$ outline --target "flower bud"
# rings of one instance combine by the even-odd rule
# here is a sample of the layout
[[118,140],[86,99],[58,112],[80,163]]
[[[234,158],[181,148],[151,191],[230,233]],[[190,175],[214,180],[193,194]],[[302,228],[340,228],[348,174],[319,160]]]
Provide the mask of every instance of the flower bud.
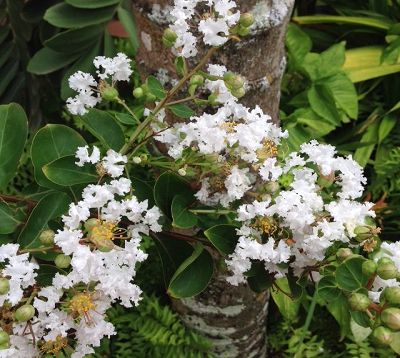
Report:
[[226,72],[223,77],[225,84],[228,88],[229,89],[233,90],[237,90],[243,88],[245,81],[242,76],[236,74],[232,72]]
[[383,293],[384,298],[391,304],[400,305],[400,287],[386,287]]
[[144,90],[142,89],[144,88],[139,87],[137,88],[135,88],[132,93],[134,97],[138,99],[142,98],[145,94]]
[[250,30],[249,27],[245,27],[245,26],[240,25],[238,26],[236,31],[238,35],[244,37],[250,34]]
[[169,48],[173,47],[176,41],[178,36],[177,35],[174,31],[168,28],[164,31],[162,38],[162,39],[164,46],[168,47]]
[[382,345],[389,345],[392,343],[393,339],[392,331],[386,327],[380,326],[376,328],[375,328],[373,332],[372,331],[372,336],[376,341],[378,343]]
[[109,101],[116,101],[118,98],[119,94],[116,88],[108,86],[101,91],[101,95],[104,100]]
[[185,169],[183,168],[181,168],[178,170],[178,174],[181,176],[186,176],[187,173]]
[[136,156],[132,158],[133,163],[138,164],[140,164],[142,161],[140,157]]
[[360,242],[361,242],[371,237],[372,236],[371,229],[367,226],[357,226],[354,230],[354,234],[356,235],[355,239]]
[[4,295],[8,293],[10,288],[10,284],[8,279],[6,278],[0,278],[0,295]]
[[385,280],[398,278],[397,277],[398,275],[398,271],[394,263],[390,263],[380,264],[378,263],[377,271],[377,275],[381,278]]
[[384,310],[381,314],[381,320],[385,325],[391,329],[396,331],[400,330],[400,310],[399,308],[395,308],[391,307],[393,308],[388,308]]
[[17,309],[14,314],[15,319],[20,322],[25,322],[30,320],[35,314],[35,310],[33,306],[29,304],[25,304]]
[[201,75],[195,75],[191,77],[190,81],[190,85],[192,85],[201,86],[204,82],[204,77]]
[[247,12],[248,13],[243,13],[240,15],[239,24],[243,26],[244,27],[250,27],[254,22],[254,17],[251,13]]
[[100,224],[100,220],[96,218],[90,218],[85,222],[84,227],[89,233],[92,229]]
[[244,95],[245,97],[246,92],[244,88],[243,87],[241,88],[232,90],[231,93],[233,96],[239,99],[243,97]]
[[378,265],[389,264],[394,264],[393,260],[391,260],[391,259],[387,257],[383,257],[378,260]]
[[215,92],[211,93],[208,97],[208,101],[212,107],[213,106],[214,106],[218,104],[218,96]]
[[53,230],[49,229],[42,231],[39,236],[39,239],[41,243],[47,246],[53,245],[54,243],[55,232]]
[[354,293],[352,294],[351,294],[348,300],[351,309],[355,311],[366,311],[372,301],[369,298],[369,297],[364,294],[358,293]]
[[0,345],[7,343],[9,343],[10,339],[9,335],[4,331],[2,330],[0,330]]
[[368,260],[362,263],[362,272],[364,275],[369,277],[375,274],[377,269],[377,264],[372,260]]
[[149,92],[150,93],[146,93],[145,97],[145,101],[148,103],[155,102],[157,99],[157,97],[151,93]]
[[353,254],[352,250],[348,248],[341,248],[337,251],[336,255],[339,261],[343,261],[348,258],[352,256]]
[[59,254],[55,259],[55,263],[56,267],[63,269],[68,268],[70,265],[71,261],[71,257],[67,255],[61,254]]

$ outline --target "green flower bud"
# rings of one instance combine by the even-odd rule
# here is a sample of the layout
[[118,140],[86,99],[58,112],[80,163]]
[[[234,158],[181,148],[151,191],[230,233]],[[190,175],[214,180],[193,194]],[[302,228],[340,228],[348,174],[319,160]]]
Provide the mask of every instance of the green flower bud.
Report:
[[201,86],[204,82],[204,77],[201,75],[195,75],[191,77],[190,81],[190,85],[192,85]]
[[178,36],[177,35],[175,32],[168,28],[164,31],[162,39],[164,46],[168,47],[169,48],[173,47],[176,41]]
[[347,248],[341,248],[337,251],[336,255],[339,261],[343,261],[348,258],[354,255],[351,249]]
[[100,224],[100,220],[95,218],[90,218],[85,222],[84,227],[89,233],[92,229]]
[[237,34],[240,36],[244,37],[249,35],[250,34],[250,30],[249,27],[246,27],[239,25],[237,29]]
[[386,287],[383,293],[384,298],[391,304],[400,305],[400,287]]
[[372,301],[369,298],[369,297],[364,294],[358,293],[354,293],[352,294],[351,294],[348,300],[351,309],[355,311],[366,311]]
[[135,98],[139,99],[143,97],[145,93],[143,89],[144,88],[139,87],[137,88],[135,88],[132,93]]
[[398,274],[398,271],[396,267],[393,263],[389,263],[381,264],[378,263],[377,271],[377,275],[384,280],[393,279],[397,278]]
[[236,74],[232,72],[226,72],[223,78],[226,85],[229,89],[234,90],[238,90],[244,87],[245,81],[242,76]]
[[30,320],[35,314],[35,310],[33,306],[29,304],[25,304],[17,309],[14,314],[15,319],[20,322],[25,322]]
[[145,97],[145,101],[148,103],[155,102],[157,99],[157,97],[151,93],[146,93]]
[[6,278],[0,278],[0,295],[4,295],[8,293],[10,288],[10,284],[8,279]]
[[9,344],[10,340],[10,337],[9,336],[5,331],[1,330],[0,331],[0,345]]
[[39,239],[41,243],[47,246],[53,245],[54,243],[55,232],[53,230],[49,229],[42,231],[39,236]]
[[218,105],[218,100],[217,102],[218,96],[216,93],[211,93],[208,97],[208,101],[212,107],[213,106]]
[[231,93],[234,97],[238,98],[238,99],[243,97],[244,95],[245,97],[246,92],[244,88],[243,87],[241,88],[232,90]]
[[386,326],[395,331],[396,331],[400,330],[400,309],[398,308],[386,308],[381,314],[381,320]]
[[101,92],[101,95],[104,100],[112,102],[117,100],[119,96],[119,94],[116,88],[108,86],[109,87],[105,87]]
[[389,345],[392,343],[393,339],[392,331],[386,327],[380,326],[376,328],[375,328],[373,332],[372,331],[372,336],[375,340],[378,343],[382,345]]
[[239,24],[243,26],[244,27],[250,27],[254,22],[254,17],[251,13],[247,12],[240,15]]
[[368,260],[362,263],[362,270],[363,274],[369,277],[375,274],[377,269],[377,264],[372,260]]
[[71,261],[71,257],[67,255],[61,254],[59,254],[55,259],[55,263],[56,267],[63,269],[68,268],[70,265]]
[[391,260],[391,259],[387,257],[383,257],[378,260],[378,265],[389,264],[394,264],[393,260]]

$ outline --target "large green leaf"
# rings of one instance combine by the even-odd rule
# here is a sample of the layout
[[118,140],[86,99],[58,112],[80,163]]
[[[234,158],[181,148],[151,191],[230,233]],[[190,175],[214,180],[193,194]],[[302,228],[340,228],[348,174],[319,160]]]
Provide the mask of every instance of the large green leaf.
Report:
[[67,274],[67,272],[54,266],[55,265],[45,264],[41,263],[39,268],[37,271],[37,276],[35,279],[38,284],[42,286],[48,286],[52,284],[52,281],[54,277],[57,273],[63,274]]
[[81,52],[90,47],[97,41],[104,31],[104,26],[98,25],[92,25],[94,26],[89,26],[82,29],[73,29],[62,32],[57,34],[44,42],[44,45],[54,51],[69,54],[79,52]]
[[195,296],[204,290],[208,286],[214,271],[212,258],[208,251],[200,244],[195,246],[194,251],[191,256],[184,261],[179,267],[172,278],[168,288],[168,293],[175,298],[182,298]]
[[89,9],[93,9],[105,7],[118,4],[121,0],[65,0],[66,3],[73,6],[78,8]]
[[170,172],[164,172],[158,179],[154,187],[154,196],[156,204],[161,210],[165,214],[172,219],[171,208],[172,202],[175,196],[180,194],[183,195],[191,195],[192,193],[188,183],[185,180]]
[[53,124],[48,124],[37,132],[33,139],[31,150],[32,164],[33,162],[35,178],[39,185],[51,188],[60,188],[44,176],[42,169],[45,165],[58,159],[66,156],[75,155],[77,148],[86,145],[86,143],[79,133],[68,127],[63,125]]
[[321,62],[321,66],[318,68],[319,78],[324,78],[329,77],[336,74],[341,71],[345,61],[345,43],[341,42],[332,46],[320,54]]
[[161,99],[165,98],[166,94],[166,93],[161,83],[153,76],[149,76],[147,80],[147,83],[149,91],[155,96],[159,99]]
[[222,254],[229,255],[233,253],[236,247],[239,238],[236,232],[237,227],[233,225],[224,224],[222,225],[217,225],[210,228],[203,233],[210,241]]
[[80,28],[106,22],[112,18],[116,10],[115,6],[111,6],[97,9],[80,9],[64,3],[59,3],[49,8],[44,15],[44,19],[54,26],[62,28]]
[[313,86],[309,89],[308,94],[308,99],[310,103],[311,108],[320,116],[333,125],[338,126],[341,120],[338,112],[336,106],[332,93],[329,88],[324,85],[320,84],[320,85]]
[[98,177],[95,167],[92,165],[85,165],[82,167],[80,167],[75,164],[76,160],[75,156],[67,156],[55,160],[45,165],[42,170],[45,175],[49,180],[58,185],[65,186],[71,186],[79,184],[93,183],[97,181]]
[[361,139],[360,143],[370,143],[361,147],[356,150],[353,157],[362,167],[366,166],[373,152],[375,147],[379,140],[379,122],[376,122],[371,125],[369,125],[366,131],[363,135]]
[[286,37],[286,46],[290,55],[291,55],[293,59],[296,63],[300,63],[304,58],[306,54],[310,52],[312,48],[312,42],[310,38],[301,28],[293,24],[289,25]]
[[248,284],[252,291],[259,293],[265,292],[266,290],[270,289],[274,281],[274,276],[266,271],[265,266],[262,262],[253,262],[250,271],[246,272],[247,280]]
[[11,209],[6,203],[2,202],[0,202],[0,234],[8,234],[13,233],[16,229],[21,223],[16,217],[15,214],[14,210]]
[[27,119],[26,115],[23,109],[20,105],[13,103],[6,105],[0,105],[0,189],[4,188],[15,174],[25,145],[28,130]]
[[[300,306],[300,300],[295,300],[289,297],[286,293],[290,293],[290,288],[288,282],[286,278],[281,278],[275,281],[281,290],[271,290],[271,295],[278,308],[280,312],[287,320],[291,321],[296,320]],[[281,292],[284,291],[285,293]]]
[[362,256],[355,256],[347,259],[339,265],[336,271],[336,280],[339,287],[347,291],[354,291],[366,285],[368,278],[362,271],[362,265],[365,260]]
[[171,212],[173,220],[173,226],[182,229],[186,229],[194,227],[197,223],[197,216],[189,211],[190,206],[195,200],[194,195],[176,195],[173,199],[171,207]]
[[324,276],[318,283],[318,295],[325,300],[329,302],[336,299],[337,298],[341,295],[341,291],[338,286],[334,276]]
[[80,117],[87,128],[95,137],[99,139],[106,148],[110,148],[116,151],[119,151],[125,143],[125,139],[124,134],[121,127],[115,119],[110,113],[96,109],[91,109],[87,114]]
[[29,62],[27,69],[30,72],[38,75],[42,75],[46,74],[51,73],[60,69],[71,63],[79,57],[79,53],[71,52],[68,53],[58,52],[46,47],[45,47],[40,50],[33,56]]
[[348,303],[347,297],[342,293],[340,296],[330,302],[327,306],[329,311],[340,325],[341,338],[343,338],[350,333],[350,320],[351,318],[350,313],[350,309]]
[[[67,212],[70,201],[70,198],[65,193],[55,192],[47,195],[40,200],[34,208],[31,213],[26,224],[25,225],[18,238],[18,242],[23,249],[31,249],[38,248],[43,246],[40,241],[39,238],[40,233],[47,227],[49,221],[58,217]],[[38,253],[37,256],[44,259],[52,259],[55,254],[47,255]]]
[[136,27],[133,16],[132,12],[125,9],[121,7],[118,7],[118,17],[124,28],[128,34],[129,35],[129,39],[135,52],[136,52],[139,47],[139,42]]
[[189,118],[195,115],[196,114],[191,108],[186,105],[182,104],[176,104],[168,107],[175,115],[181,118]]

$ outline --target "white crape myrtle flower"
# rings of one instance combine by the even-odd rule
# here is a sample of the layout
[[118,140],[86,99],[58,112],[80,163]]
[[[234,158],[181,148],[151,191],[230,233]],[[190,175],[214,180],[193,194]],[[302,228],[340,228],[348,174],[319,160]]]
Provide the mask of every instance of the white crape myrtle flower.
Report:
[[0,305],[3,305],[6,300],[13,305],[18,304],[23,297],[24,289],[34,285],[37,274],[35,271],[40,268],[36,263],[29,261],[29,253],[22,254],[18,254],[19,246],[18,244],[6,244],[0,246],[0,270],[1,276],[8,278],[10,289],[6,294],[0,295]]
[[[81,71],[78,71],[70,76],[68,81],[70,88],[77,92],[77,96],[68,98],[66,102],[69,112],[74,115],[85,115],[88,111],[88,109],[95,107],[101,100],[99,85],[100,85],[92,75]],[[109,85],[114,86],[117,81],[129,81],[132,71],[130,64],[131,60],[123,53],[118,53],[115,57],[111,58],[101,56],[97,56],[93,62],[97,70],[98,77],[103,81],[109,80],[110,81]]]
[[10,335],[10,348],[6,349],[0,350],[0,358],[30,358],[37,357],[39,354],[38,350],[34,346],[28,336],[14,335]]
[[127,157],[111,149],[107,150],[107,155],[103,158],[102,163],[101,161],[103,167],[107,172],[108,174],[114,178],[118,177],[122,175],[124,170],[124,166],[127,162]]
[[273,158],[267,158],[259,170],[259,173],[262,179],[266,181],[275,181],[282,175],[283,171],[281,167],[277,165],[277,160],[274,156]]
[[100,161],[100,151],[98,147],[94,146],[92,148],[92,152],[90,155],[88,150],[89,146],[85,145],[87,146],[82,147],[78,147],[76,154],[76,158],[78,159],[78,162],[74,162],[77,166],[82,167],[87,163],[96,164]]

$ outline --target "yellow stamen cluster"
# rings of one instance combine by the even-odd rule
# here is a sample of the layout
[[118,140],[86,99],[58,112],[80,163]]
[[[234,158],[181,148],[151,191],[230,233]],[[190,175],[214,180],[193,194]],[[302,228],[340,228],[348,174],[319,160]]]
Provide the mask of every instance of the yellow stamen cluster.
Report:
[[72,298],[69,303],[69,307],[73,314],[74,314],[78,316],[86,316],[89,311],[94,309],[95,308],[95,304],[93,302],[92,295],[88,293],[79,293]]
[[233,133],[237,124],[238,123],[232,122],[225,122],[220,125],[220,128],[224,130],[228,133]]
[[257,150],[257,156],[259,160],[264,160],[268,158],[275,157],[276,157],[278,153],[278,149],[276,145],[273,141],[269,140],[265,140],[263,143],[263,147]]
[[112,240],[114,235],[114,232],[116,227],[115,223],[107,222],[100,222],[99,224],[93,227],[91,231],[90,236],[99,240]]
[[41,345],[40,350],[44,353],[49,354],[53,354],[55,355],[68,345],[68,341],[66,337],[62,337],[61,335],[57,336],[55,340],[52,340],[46,341]]
[[265,234],[268,235],[272,235],[276,233],[278,231],[279,227],[277,223],[272,219],[267,217],[258,217],[253,225],[253,227],[254,227],[260,230]]
[[374,251],[376,248],[378,244],[377,240],[373,238],[372,238],[365,240],[365,241],[363,245],[363,251],[370,253]]
[[96,170],[97,174],[101,177],[107,174],[107,172],[105,168],[103,167],[102,163],[97,163],[96,166]]

